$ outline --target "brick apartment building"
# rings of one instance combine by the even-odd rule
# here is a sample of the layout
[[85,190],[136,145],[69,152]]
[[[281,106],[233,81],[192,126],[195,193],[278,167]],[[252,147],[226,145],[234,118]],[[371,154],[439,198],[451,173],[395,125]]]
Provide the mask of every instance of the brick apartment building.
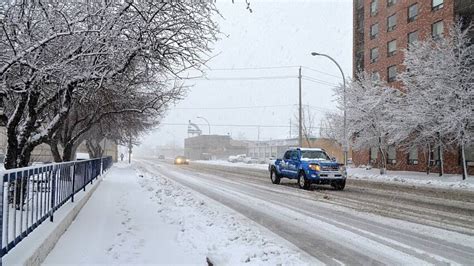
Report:
[[[407,48],[409,43],[446,34],[448,28],[458,17],[467,23],[473,21],[474,7],[474,0],[354,0],[353,5],[353,76],[356,76],[357,71],[363,70],[372,75],[373,80],[383,80],[392,86],[399,88],[404,86],[394,79],[397,73],[404,70],[402,64],[404,56],[403,49]],[[395,147],[389,147],[387,156],[388,170],[425,171],[428,164],[432,165],[431,171],[439,171],[439,157],[436,151],[431,152],[432,161],[428,163],[428,152],[422,152],[421,147],[412,147],[408,152],[399,150]],[[353,160],[356,165],[368,164],[379,165],[382,155],[375,149],[361,151],[353,151]],[[444,152],[445,173],[462,173],[460,151],[456,150]],[[465,150],[469,168],[469,174],[474,174],[474,145]]]

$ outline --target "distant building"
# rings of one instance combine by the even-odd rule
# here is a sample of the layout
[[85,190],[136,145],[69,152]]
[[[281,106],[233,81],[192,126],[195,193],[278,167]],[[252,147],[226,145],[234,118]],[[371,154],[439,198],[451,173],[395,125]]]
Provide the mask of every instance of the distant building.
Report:
[[[293,138],[291,139],[280,139],[264,141],[255,141],[250,143],[248,147],[248,156],[258,159],[267,159],[271,157],[278,158],[276,157],[282,156],[285,151],[291,147],[298,147],[298,138]],[[343,161],[343,155],[342,146],[334,140],[325,138],[311,138],[308,140],[303,140],[303,147],[320,148],[324,149],[330,157],[336,157],[337,160],[341,162]]]
[[158,146],[155,147],[153,156],[155,156],[157,157],[161,155],[165,156],[167,158],[174,158],[177,156],[181,156],[185,154],[184,152],[184,148],[173,144],[172,145],[168,145]]
[[[474,0],[354,0],[353,5],[353,77],[360,70],[364,70],[371,75],[373,80],[384,80],[391,86],[398,88],[404,87],[395,78],[397,73],[404,70],[402,64],[404,57],[403,49],[407,48],[410,43],[429,38],[436,38],[447,33],[447,29],[457,18],[461,18],[466,25],[473,21],[474,9]],[[402,151],[394,147],[390,147],[386,156],[389,170],[425,171],[429,163],[432,167],[432,171],[439,171],[440,160],[437,151],[422,152],[421,147],[413,147],[408,151]],[[354,151],[353,160],[356,165],[363,165],[368,164],[379,165],[382,157],[379,151],[375,148],[359,151]],[[462,173],[460,151],[446,151],[444,155],[445,173]],[[474,144],[466,150],[467,159],[470,173],[474,173]],[[474,40],[474,30],[471,34],[471,39]],[[432,160],[428,162],[428,152]]]
[[248,145],[246,142],[233,140],[230,136],[226,135],[200,135],[198,136],[190,137],[185,139],[184,150],[184,155],[190,159],[195,160],[223,159],[227,159],[229,156],[239,154],[246,154]]

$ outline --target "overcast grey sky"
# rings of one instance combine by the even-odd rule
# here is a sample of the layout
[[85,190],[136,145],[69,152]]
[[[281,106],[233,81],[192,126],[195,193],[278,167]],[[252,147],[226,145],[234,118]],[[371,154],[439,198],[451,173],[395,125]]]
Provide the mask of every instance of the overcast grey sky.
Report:
[[[294,119],[298,101],[298,66],[303,66],[302,75],[312,80],[303,79],[303,104],[309,104],[314,115],[321,117],[323,110],[335,109],[332,94],[332,84],[342,82],[340,73],[335,64],[323,57],[312,57],[309,52],[314,51],[329,54],[339,62],[346,76],[352,75],[352,0],[276,1],[251,1],[252,13],[245,9],[245,3],[236,0],[234,4],[226,0],[216,3],[225,19],[218,18],[221,30],[226,36],[216,43],[213,52],[216,56],[208,64],[207,77],[211,80],[195,80],[187,84],[195,86],[190,88],[187,97],[169,110],[161,126],[142,139],[142,143],[148,147],[173,143],[183,147],[186,136],[188,119],[200,125],[203,132],[207,134],[208,129],[204,121],[195,117],[202,116],[210,121],[212,134],[231,134],[234,139],[242,138],[253,140],[258,139],[258,128],[237,125],[284,125],[289,127],[276,128],[260,127],[260,140],[288,138],[290,119]],[[264,67],[278,67],[267,69],[251,69],[225,70],[235,68],[261,68]],[[298,132],[294,128],[293,137]],[[249,77],[257,79],[248,80]]]

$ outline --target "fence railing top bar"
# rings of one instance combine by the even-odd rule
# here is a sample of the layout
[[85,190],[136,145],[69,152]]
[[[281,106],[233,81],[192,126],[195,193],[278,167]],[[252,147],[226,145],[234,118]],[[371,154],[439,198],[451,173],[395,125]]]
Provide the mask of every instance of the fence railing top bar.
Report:
[[5,170],[0,170],[0,174],[2,175],[7,174],[19,172],[30,170],[40,169],[44,167],[55,166],[68,165],[68,164],[72,165],[76,163],[82,163],[90,161],[96,161],[94,160],[109,158],[107,157],[103,157],[99,158],[96,158],[84,160],[79,160],[64,162],[53,162],[48,164],[34,165],[26,167],[17,168]]

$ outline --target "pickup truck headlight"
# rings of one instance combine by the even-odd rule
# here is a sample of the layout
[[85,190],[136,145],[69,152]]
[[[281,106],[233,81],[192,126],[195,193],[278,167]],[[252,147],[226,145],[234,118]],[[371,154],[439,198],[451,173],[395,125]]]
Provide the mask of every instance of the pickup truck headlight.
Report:
[[339,172],[342,174],[346,174],[346,166],[340,166],[339,168]]
[[309,167],[311,170],[317,171],[321,171],[321,169],[319,165],[315,164],[310,164]]

